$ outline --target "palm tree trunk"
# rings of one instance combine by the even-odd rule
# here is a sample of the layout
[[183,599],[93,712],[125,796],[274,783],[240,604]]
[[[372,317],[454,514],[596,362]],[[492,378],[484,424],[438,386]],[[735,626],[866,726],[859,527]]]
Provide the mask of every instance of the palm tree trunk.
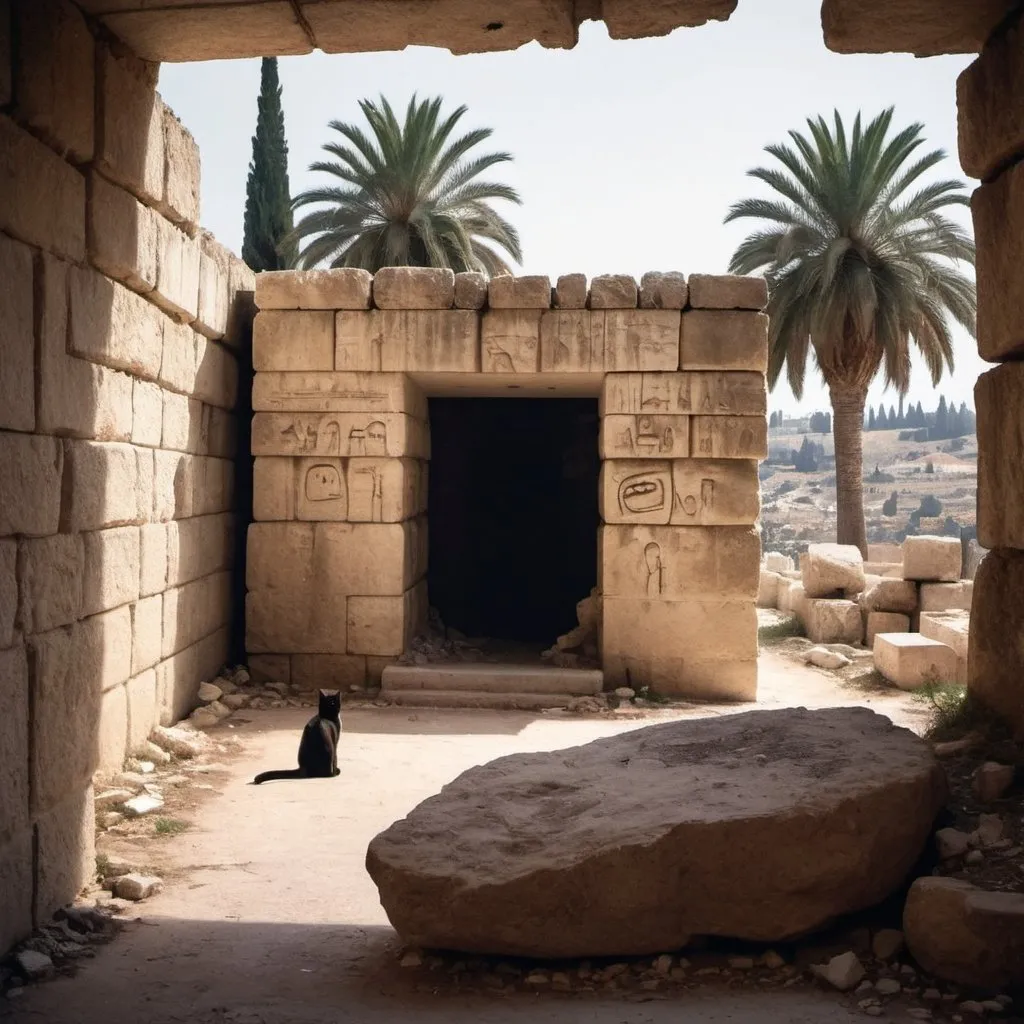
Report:
[[866,560],[867,556],[866,529],[863,500],[863,456],[862,435],[867,389],[857,384],[849,385],[833,381],[829,386],[833,415],[833,427],[836,462],[837,514],[837,543],[857,546]]

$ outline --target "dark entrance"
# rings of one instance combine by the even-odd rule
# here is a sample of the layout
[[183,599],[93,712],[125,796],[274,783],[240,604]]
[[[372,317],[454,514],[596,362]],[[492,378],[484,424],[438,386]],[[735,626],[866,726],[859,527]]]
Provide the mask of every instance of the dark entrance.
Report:
[[430,403],[431,447],[429,502],[429,593],[446,626],[453,626],[469,636],[531,642],[546,646],[576,625],[575,603],[589,594],[596,581],[598,510],[598,411],[596,399],[470,398],[431,398]]

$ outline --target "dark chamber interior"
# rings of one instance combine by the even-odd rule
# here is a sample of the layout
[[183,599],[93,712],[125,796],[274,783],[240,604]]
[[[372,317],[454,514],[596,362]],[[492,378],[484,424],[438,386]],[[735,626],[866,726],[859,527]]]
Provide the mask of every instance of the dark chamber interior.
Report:
[[468,635],[549,645],[576,625],[575,603],[589,594],[596,581],[598,511],[598,411],[596,399],[470,398],[431,398],[430,403],[431,447],[429,502],[429,595],[445,624]]

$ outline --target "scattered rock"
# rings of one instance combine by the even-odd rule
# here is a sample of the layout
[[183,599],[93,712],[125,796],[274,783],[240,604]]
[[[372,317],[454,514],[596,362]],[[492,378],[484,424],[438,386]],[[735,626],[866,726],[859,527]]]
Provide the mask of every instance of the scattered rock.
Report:
[[815,646],[804,652],[804,661],[824,669],[832,670],[841,668],[851,664],[851,660],[844,655],[822,646]]
[[960,1003],[958,1007],[962,1011],[979,1015],[985,1015],[985,1008],[981,1002],[972,1000],[967,1000]]
[[[778,942],[806,933],[841,915],[879,903],[900,884],[919,855],[946,794],[944,776],[927,743],[865,708],[768,710],[655,725],[561,751],[510,755],[464,773],[370,842],[366,863],[393,926],[406,942],[419,947],[547,958],[654,954],[686,945],[691,936],[711,933],[749,941]],[[621,900],[618,876],[623,862],[633,863],[630,901]],[[566,900],[582,901],[588,913],[567,915]],[[846,826],[852,814],[865,825],[853,832]],[[689,881],[683,891],[673,881],[682,871]],[[557,930],[546,925],[552,918],[567,921]],[[453,831],[463,840],[452,848]]]
[[169,753],[184,759],[191,759],[199,756],[203,749],[204,741],[200,734],[177,727],[156,726],[151,734],[151,738],[154,743]]
[[95,804],[95,808],[97,812],[108,810],[114,808],[119,807],[135,795],[136,790],[123,788],[104,790],[94,797]]
[[631,700],[635,698],[636,694],[635,690],[629,687],[618,687],[613,691],[615,696],[622,700]]
[[835,988],[841,991],[847,991],[854,988],[863,978],[865,973],[864,967],[854,952],[849,951],[832,958],[827,964],[813,966],[812,970],[814,974]]
[[198,699],[205,703],[209,703],[219,700],[223,695],[223,690],[218,686],[210,682],[201,682],[198,689]]
[[231,676],[231,680],[236,686],[243,687],[250,683],[250,673],[243,667],[238,667]]
[[24,976],[30,980],[36,980],[47,977],[54,972],[54,965],[52,960],[49,956],[33,950],[25,949],[15,954],[15,963]]
[[977,768],[972,779],[972,786],[975,796],[983,803],[988,803],[1000,799],[1013,783],[1015,767],[994,762],[986,762]]
[[123,804],[123,812],[129,817],[140,817],[163,808],[165,802],[161,797],[147,793],[132,798]]
[[136,902],[142,901],[162,890],[162,881],[159,877],[136,874],[127,874],[116,879],[113,886],[113,892],[116,897]]
[[753,958],[747,957],[733,957],[728,960],[729,967],[735,970],[750,970],[754,968],[755,962]]
[[423,960],[421,953],[415,950],[409,950],[404,953],[399,963],[402,968],[416,968],[422,966]]
[[785,966],[786,962],[784,958],[774,950],[770,950],[763,954],[760,959],[763,966],[770,969],[776,970]]
[[874,936],[872,940],[872,951],[875,957],[880,960],[887,961],[891,960],[901,952],[905,943],[903,932],[897,929],[880,929]]
[[169,763],[171,759],[171,755],[161,747],[151,741],[147,740],[135,751],[136,755],[140,757],[144,757],[156,764],[161,765]]
[[218,700],[210,703],[206,709],[210,711],[220,720],[231,715],[231,709],[222,702]]
[[954,828],[943,828],[936,833],[936,838],[939,856],[943,860],[947,860],[962,856],[967,852],[970,846],[970,835]]
[[673,956],[665,954],[656,958],[653,963],[653,968],[659,975],[668,976],[673,968]]
[[984,855],[981,850],[976,849],[968,852],[964,858],[964,863],[968,865],[976,865],[982,863],[984,860]]
[[907,1016],[919,1020],[929,1020],[932,1016],[932,1011],[925,1007],[914,1007],[906,1009]]
[[982,847],[989,847],[1000,841],[1003,836],[1003,822],[1000,816],[996,814],[982,814],[979,818],[979,824],[970,837],[973,843]]
[[124,771],[114,777],[113,782],[120,788],[131,790],[133,794],[142,790],[153,781],[144,774],[140,772],[128,771]]
[[120,824],[124,819],[124,815],[116,811],[108,811],[97,814],[97,822],[101,828],[108,829]]
[[954,756],[969,751],[981,741],[981,736],[976,733],[970,733],[966,736],[956,740],[935,743],[932,748],[936,756],[942,758]]
[[888,978],[879,978],[875,984],[875,988],[879,994],[884,996],[897,994],[902,990],[902,986],[900,982],[894,979]]
[[223,696],[222,704],[230,710],[237,710],[248,705],[249,699],[247,695],[239,693],[234,693]]
[[189,716],[189,720],[197,729],[207,729],[216,725],[220,719],[216,713],[208,707],[202,707],[194,710]]
[[595,696],[581,696],[573,699],[567,704],[566,709],[570,712],[578,714],[593,714],[605,712],[609,710],[607,702]]

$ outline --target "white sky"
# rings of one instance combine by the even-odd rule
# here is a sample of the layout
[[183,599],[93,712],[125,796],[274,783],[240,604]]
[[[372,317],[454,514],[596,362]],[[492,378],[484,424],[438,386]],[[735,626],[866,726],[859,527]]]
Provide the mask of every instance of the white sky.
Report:
[[[400,53],[296,57],[280,59],[293,194],[315,182],[306,169],[328,137],[327,121],[359,119],[358,100],[383,94],[403,109],[411,94],[442,95],[451,106],[468,105],[464,125],[494,128],[489,148],[513,152],[516,163],[496,169],[523,194],[524,205],[509,212],[524,241],[524,273],[642,273],[647,270],[724,273],[731,252],[750,227],[721,224],[731,202],[764,189],[744,171],[770,159],[761,149],[814,115],[838,108],[850,121],[859,108],[868,116],[895,104],[897,125],[922,121],[929,147],[946,149],[945,175],[963,177],[956,159],[955,82],[968,57],[839,56],[824,49],[819,20],[820,0],[742,1],[730,20],[652,40],[610,41],[602,23],[584,23],[575,50],[545,50],[534,43],[514,53],[453,57],[445,51],[417,47]],[[203,169],[202,223],[234,251],[240,251],[246,177],[256,116],[259,60],[162,66],[160,89],[200,144]],[[957,332],[957,372],[940,386],[948,398],[973,406],[973,383],[985,367],[968,336]],[[828,407],[827,394],[812,367],[799,407],[782,381],[770,403],[789,412]],[[924,370],[916,363],[909,398],[933,409],[938,399]],[[878,383],[868,399],[876,406],[882,394]]]

